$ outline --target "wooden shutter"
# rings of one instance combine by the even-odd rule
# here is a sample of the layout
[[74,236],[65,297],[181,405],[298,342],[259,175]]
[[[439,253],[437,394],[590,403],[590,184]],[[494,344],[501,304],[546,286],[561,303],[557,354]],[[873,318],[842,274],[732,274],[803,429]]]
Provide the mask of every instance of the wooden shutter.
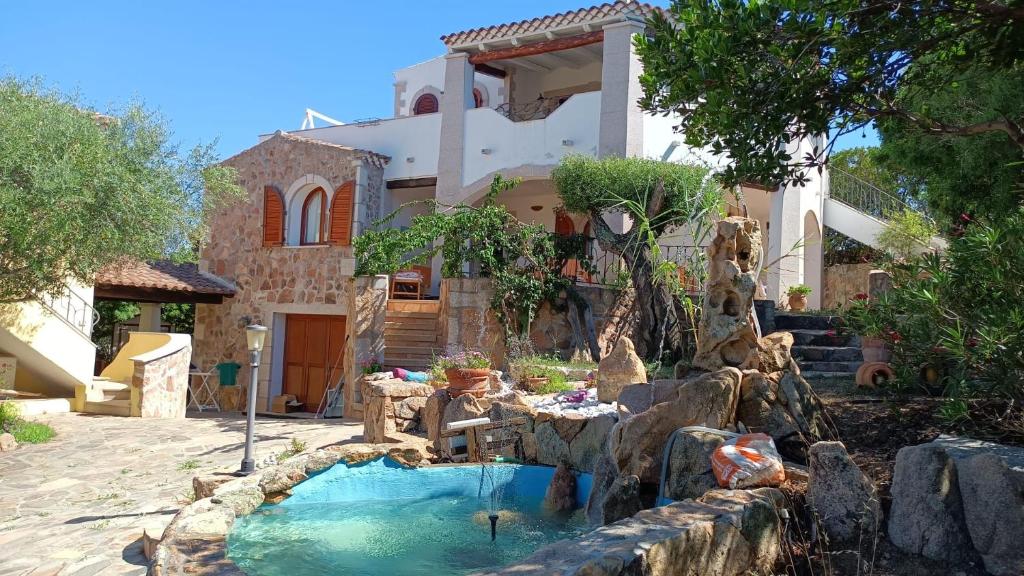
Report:
[[267,185],[264,189],[263,224],[263,246],[280,246],[284,244],[284,230],[285,212],[283,199],[279,190],[273,186]]
[[413,115],[429,114],[438,112],[439,108],[439,103],[437,97],[428,93],[420,96],[414,104]]
[[343,184],[337,188],[331,202],[329,244],[346,246],[351,244],[351,237],[353,217],[354,187],[354,182],[350,181]]

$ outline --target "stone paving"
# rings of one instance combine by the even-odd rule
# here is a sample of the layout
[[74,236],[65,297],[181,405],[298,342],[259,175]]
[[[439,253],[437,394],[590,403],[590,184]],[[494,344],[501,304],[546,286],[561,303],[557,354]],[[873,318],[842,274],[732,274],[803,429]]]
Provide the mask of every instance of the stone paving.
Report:
[[[148,564],[142,553],[141,535],[144,528],[162,529],[191,495],[191,478],[197,474],[237,469],[243,451],[245,422],[241,414],[191,414],[185,419],[148,419],[74,414],[39,417],[56,429],[58,436],[48,444],[23,446],[0,455],[0,576],[146,574]],[[293,438],[306,442],[308,450],[362,438],[362,422],[261,418],[257,420],[256,461],[285,450]]]

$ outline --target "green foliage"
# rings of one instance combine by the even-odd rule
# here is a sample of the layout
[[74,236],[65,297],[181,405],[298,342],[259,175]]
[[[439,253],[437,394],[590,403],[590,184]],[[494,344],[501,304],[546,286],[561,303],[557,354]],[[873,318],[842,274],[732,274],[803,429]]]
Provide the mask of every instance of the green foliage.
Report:
[[861,130],[876,120],[899,119],[913,124],[916,130],[940,136],[961,137],[980,132],[998,134],[1024,147],[1020,117],[985,115],[987,124],[970,120],[955,124],[909,104],[905,86],[913,86],[915,94],[942,93],[955,83],[960,74],[981,69],[1009,69],[1019,66],[1024,49],[1024,19],[1018,6],[974,0],[901,2],[886,0],[866,4],[858,0],[717,0],[674,0],[666,16],[655,14],[649,27],[654,34],[637,36],[636,44],[644,66],[642,107],[651,112],[679,115],[686,144],[728,154],[730,163],[722,175],[726,183],[806,181],[809,169],[825,162],[831,145],[820,143],[805,156],[795,157],[785,147],[795,139],[836,136]]
[[106,118],[85,110],[75,98],[42,88],[39,83],[0,78],[0,207],[0,302],[22,301],[43,293],[59,293],[70,279],[89,285],[100,268],[124,258],[142,259],[194,255],[204,233],[205,215],[242,195],[234,169],[213,165],[213,144],[182,153],[169,143],[170,133],[164,120],[136,105]]
[[897,259],[905,260],[927,248],[932,238],[939,233],[934,223],[922,214],[908,208],[888,215],[888,226],[879,233],[876,239],[881,248]]
[[882,338],[892,331],[890,320],[886,314],[878,312],[873,302],[869,300],[867,294],[857,294],[854,298],[845,304],[841,311],[843,324],[842,328],[844,332],[864,337],[875,338]]
[[787,292],[787,296],[795,296],[793,295],[805,296],[809,295],[812,291],[811,287],[803,284],[799,284],[788,287]]
[[467,205],[445,206],[433,200],[423,201],[432,208],[432,213],[415,216],[408,227],[402,230],[386,226],[398,215],[396,211],[377,222],[374,229],[353,240],[357,262],[356,275],[392,274],[414,263],[425,263],[438,253],[443,257],[442,276],[447,278],[462,277],[466,268],[478,270],[479,275],[491,278],[494,292],[491,308],[508,334],[525,334],[542,303],[552,299],[569,285],[570,280],[562,277],[561,270],[567,259],[576,258],[586,270],[589,264],[585,257],[585,243],[581,236],[560,237],[546,231],[542,225],[527,225],[515,218],[505,206],[497,203],[497,195],[518,186],[519,179],[506,179],[497,174],[481,206],[475,207]]
[[996,224],[973,222],[961,237],[952,239],[945,255],[927,254],[903,262],[893,261],[886,266],[892,275],[894,288],[870,304],[860,301],[852,303],[844,313],[844,324],[852,330],[862,330],[867,323],[886,340],[893,353],[892,364],[902,385],[920,384],[919,374],[925,366],[938,371],[940,389],[931,390],[954,398],[972,394],[991,394],[1005,399],[1024,400],[1024,250],[1024,212],[1018,211]]
[[562,373],[556,370],[548,369],[541,375],[535,377],[547,377],[548,381],[536,387],[533,392],[537,394],[548,394],[565,392],[573,390],[574,386],[568,382],[566,376]]
[[290,441],[289,446],[277,455],[276,459],[278,462],[282,462],[305,451],[307,447],[307,443],[297,438],[293,437]]
[[17,405],[12,402],[0,402],[0,433],[11,433],[18,443],[29,443],[34,444],[47,442],[53,438],[56,434],[52,427],[43,423],[33,422],[22,419]]

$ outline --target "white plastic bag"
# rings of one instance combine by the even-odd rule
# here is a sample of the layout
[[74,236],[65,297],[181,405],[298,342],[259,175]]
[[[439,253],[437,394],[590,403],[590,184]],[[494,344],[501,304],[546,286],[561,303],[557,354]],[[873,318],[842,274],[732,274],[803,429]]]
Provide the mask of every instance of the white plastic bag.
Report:
[[782,461],[771,437],[763,433],[753,433],[731,438],[714,450],[711,457],[713,471],[720,486],[732,489],[760,486],[777,486],[785,480],[785,473]]

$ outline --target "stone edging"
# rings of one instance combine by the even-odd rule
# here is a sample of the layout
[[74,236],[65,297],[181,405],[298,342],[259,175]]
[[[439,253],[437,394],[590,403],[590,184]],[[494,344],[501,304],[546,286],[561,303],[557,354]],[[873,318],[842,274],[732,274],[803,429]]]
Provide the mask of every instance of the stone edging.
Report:
[[265,502],[278,503],[288,496],[292,487],[313,475],[343,461],[349,465],[356,464],[387,456],[405,466],[416,467],[427,457],[423,447],[410,443],[395,444],[352,444],[333,447],[296,456],[279,465],[267,468],[245,477],[231,477],[225,482],[204,482],[197,478],[195,482],[197,500],[179,511],[165,529],[162,537],[153,554],[149,571],[150,576],[195,575],[244,576],[244,572],[227,557],[226,540],[236,518],[249,514]]

